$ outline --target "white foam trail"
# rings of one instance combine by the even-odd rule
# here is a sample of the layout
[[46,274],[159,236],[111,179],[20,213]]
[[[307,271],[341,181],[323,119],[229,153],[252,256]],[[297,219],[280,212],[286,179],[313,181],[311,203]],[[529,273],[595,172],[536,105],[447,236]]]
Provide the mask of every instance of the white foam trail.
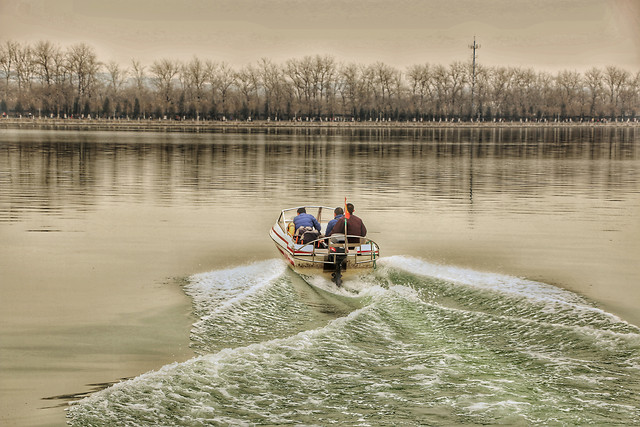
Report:
[[[121,400],[128,403],[118,408],[138,418],[142,412],[154,417],[166,407],[166,402],[172,394],[190,404],[199,403],[208,397],[208,393],[203,393],[201,389],[215,387],[216,392],[220,393],[233,402],[235,398],[228,394],[224,388],[230,381],[224,377],[224,367],[245,365],[247,373],[264,370],[260,365],[277,364],[284,353],[297,354],[318,346],[319,339],[333,331],[343,329],[345,325],[364,312],[368,311],[371,307],[364,307],[353,311],[346,316],[331,321],[320,328],[303,331],[289,337],[276,339],[234,348],[226,348],[214,353],[198,356],[183,362],[166,365],[155,371],[151,371],[111,386],[79,401],[72,402],[68,410],[70,414],[77,413],[81,416],[85,413],[107,415],[117,418],[127,415],[111,410],[118,407]],[[187,379],[190,387],[195,387],[192,397],[184,390],[184,383],[175,379]],[[136,395],[138,399],[141,392],[146,394],[145,400],[135,403],[129,402],[130,396]],[[109,406],[110,401],[118,404]],[[146,389],[154,392],[145,393]]]
[[[506,300],[505,304],[521,302],[520,294],[533,298],[569,301],[572,297],[568,291],[546,292],[546,285],[517,278],[435,265],[415,258],[389,257],[378,274],[358,278],[351,284],[361,289],[357,297],[371,297],[367,304],[317,327],[280,335],[258,333],[262,341],[219,350],[178,364],[172,364],[94,394],[69,408],[73,425],[113,424],[117,425],[256,424],[360,424],[372,406],[390,408],[378,421],[383,424],[425,416],[424,408],[443,408],[450,418],[426,418],[424,424],[458,424],[464,418],[468,423],[527,424],[533,423],[598,424],[612,415],[616,424],[636,426],[638,417],[630,403],[637,401],[637,346],[628,340],[615,342],[611,349],[583,334],[566,333],[565,326],[548,328],[546,323],[454,308],[448,310],[424,301],[422,288],[392,283],[396,274],[385,275],[388,266],[439,279],[462,294],[486,294],[468,290],[464,286],[493,289],[505,295],[492,295],[486,300]],[[214,301],[220,311],[237,300],[243,306],[238,318],[221,326],[225,332],[249,331],[248,336],[253,334],[251,315],[264,319],[265,311],[243,299],[266,301],[260,291],[287,285],[284,263],[272,260],[191,277],[190,290],[204,301]],[[288,303],[273,312],[289,314],[294,306]],[[282,330],[282,323],[269,321],[269,328]],[[211,340],[210,332],[204,329],[201,336]],[[528,285],[535,296],[525,295]],[[581,413],[575,417],[576,400]],[[460,304],[474,300],[461,298]],[[541,303],[531,305],[536,312]]]
[[517,277],[500,274],[482,272],[464,268],[430,263],[418,258],[403,256],[393,256],[383,258],[379,261],[381,265],[401,269],[416,274],[475,287],[513,294],[542,301],[556,302],[585,305],[585,300],[578,295],[550,285]]
[[330,279],[325,276],[319,275],[311,275],[301,274],[300,276],[309,284],[325,291],[338,295],[350,297],[362,296],[363,292],[368,290],[373,286],[375,286],[366,275],[357,276],[353,275],[344,280],[342,286],[338,287]]
[[275,280],[284,274],[287,267],[283,261],[276,259],[271,259],[229,269],[213,271],[194,275],[189,278],[189,283],[185,288],[185,292],[193,298],[195,306],[199,308],[207,307],[208,311],[212,312],[234,303],[239,299],[243,298]]
[[597,328],[591,333],[600,333],[599,329],[603,328],[605,324],[623,328],[620,332],[626,334],[630,332],[636,337],[637,328],[615,315],[596,307],[577,294],[554,286],[517,277],[501,274],[481,272],[460,267],[435,264],[415,257],[399,256],[393,256],[380,259],[379,264],[384,267],[390,267],[403,270],[407,272],[480,289],[485,289],[511,296],[527,299],[536,303],[540,303],[545,307],[542,311],[557,313],[560,306],[570,310],[566,313],[572,313],[572,319],[583,318],[587,322],[584,326],[593,327],[593,320],[599,319]]

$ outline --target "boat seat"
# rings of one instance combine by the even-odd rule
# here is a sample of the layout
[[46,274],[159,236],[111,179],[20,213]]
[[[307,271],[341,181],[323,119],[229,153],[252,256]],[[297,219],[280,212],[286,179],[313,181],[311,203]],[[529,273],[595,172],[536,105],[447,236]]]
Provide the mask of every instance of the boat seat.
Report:
[[[353,249],[357,247],[362,246],[365,241],[366,243],[366,238],[362,237],[358,238],[356,237],[349,237],[348,248]],[[345,237],[344,235],[337,235],[330,237],[331,246],[335,247],[339,247],[344,245]]]
[[358,249],[358,253],[369,253],[374,250],[371,244],[362,244],[364,245],[360,245]]

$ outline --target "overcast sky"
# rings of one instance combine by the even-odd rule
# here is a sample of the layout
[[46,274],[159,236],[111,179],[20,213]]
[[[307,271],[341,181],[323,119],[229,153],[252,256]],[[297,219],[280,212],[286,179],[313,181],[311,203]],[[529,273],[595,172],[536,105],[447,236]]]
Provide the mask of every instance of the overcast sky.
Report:
[[94,47],[101,61],[115,60],[128,65],[133,57],[148,65],[158,58],[188,60],[194,56],[228,62],[236,68],[266,57],[280,63],[289,58],[328,53],[343,62],[371,63],[381,61],[399,68],[424,62],[448,64],[455,60],[465,61],[471,58],[469,46],[475,36],[482,47],[478,52],[479,62],[489,65],[515,65],[551,70],[570,69],[582,71],[593,66],[616,65],[635,71],[640,70],[640,0],[447,0],[323,0],[317,1],[290,0],[0,0],[0,42],[10,39],[21,42],[52,41],[65,47],[82,41]]

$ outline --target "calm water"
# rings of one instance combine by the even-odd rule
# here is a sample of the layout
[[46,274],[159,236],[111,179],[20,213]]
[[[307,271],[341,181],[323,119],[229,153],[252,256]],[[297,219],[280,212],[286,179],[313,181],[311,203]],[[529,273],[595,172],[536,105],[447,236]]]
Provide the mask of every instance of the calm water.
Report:
[[[640,129],[575,129],[550,129],[287,132],[268,131],[222,134],[175,134],[0,130],[0,381],[0,425],[61,425],[67,419],[72,425],[343,424],[375,425],[454,424],[640,424],[640,265]],[[378,270],[349,284],[351,292],[337,292],[319,278],[311,278],[312,287],[285,267],[266,234],[282,208],[305,204],[339,205],[347,195],[384,255]]]

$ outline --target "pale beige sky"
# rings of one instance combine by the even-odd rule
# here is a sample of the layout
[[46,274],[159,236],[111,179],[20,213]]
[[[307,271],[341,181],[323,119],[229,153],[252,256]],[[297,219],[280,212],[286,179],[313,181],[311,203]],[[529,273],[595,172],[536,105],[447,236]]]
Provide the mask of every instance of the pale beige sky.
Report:
[[592,66],[617,65],[633,71],[640,70],[640,0],[494,0],[484,1],[462,0],[325,0],[321,1],[287,0],[0,0],[0,42],[8,39],[30,43],[40,40],[49,40],[64,46],[84,41],[94,47],[101,61],[116,60],[126,64],[133,58],[148,64],[159,58],[187,60],[194,56],[228,62],[237,68],[267,56],[277,62],[306,55],[329,54],[344,62],[370,63],[380,61],[401,68],[413,64],[426,62],[447,64],[457,60],[466,61],[472,56],[468,47],[475,35],[482,46],[478,53],[480,62],[489,65],[530,66],[539,69],[574,69],[581,71]]

